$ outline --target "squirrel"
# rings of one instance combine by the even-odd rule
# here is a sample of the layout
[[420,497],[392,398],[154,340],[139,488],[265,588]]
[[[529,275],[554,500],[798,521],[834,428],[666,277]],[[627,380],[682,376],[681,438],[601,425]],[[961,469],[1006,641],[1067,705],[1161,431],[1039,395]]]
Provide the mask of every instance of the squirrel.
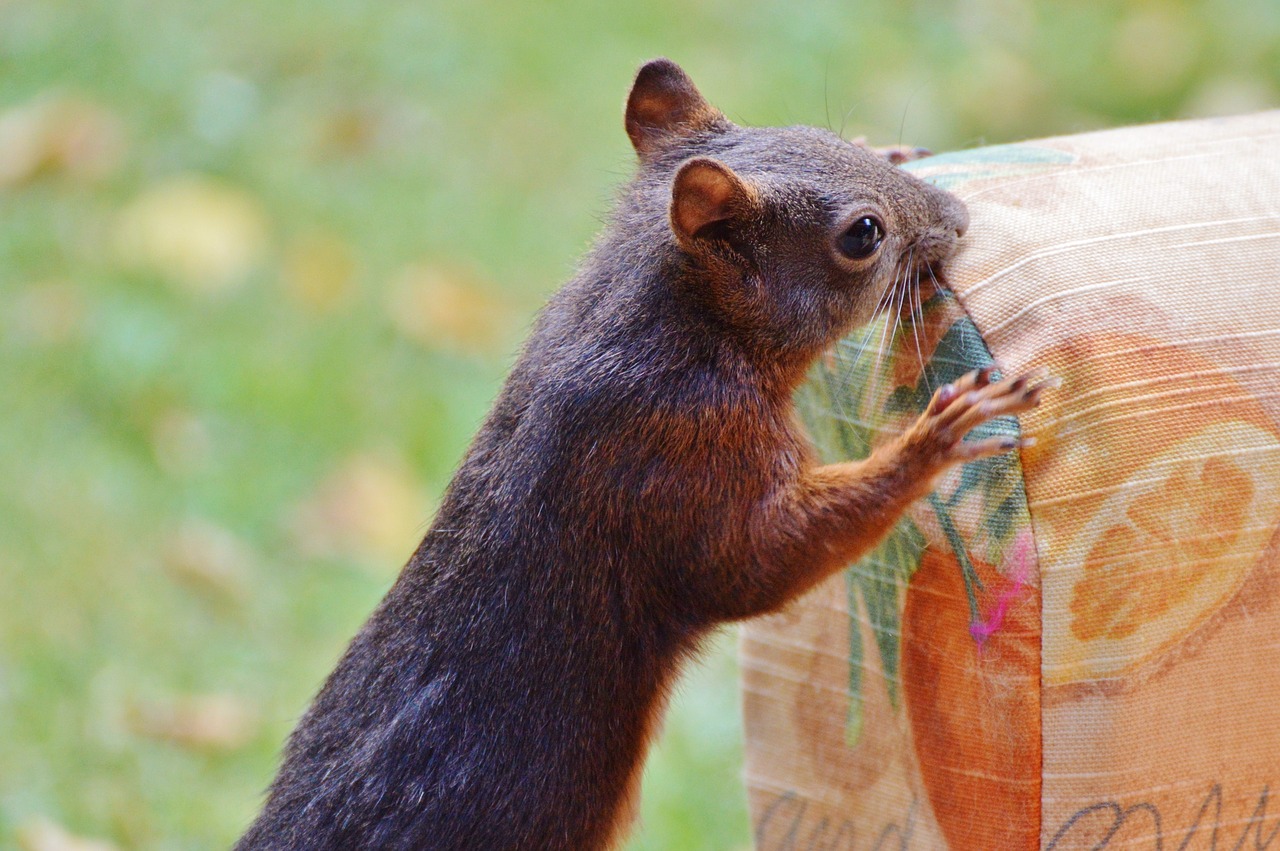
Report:
[[265,806],[236,849],[521,849],[606,849],[621,844],[633,819],[642,763],[680,669],[720,624],[774,612],[873,547],[948,467],[1018,448],[1017,438],[962,439],[980,422],[1034,408],[1048,383],[1036,373],[998,379],[988,368],[940,388],[915,424],[861,461],[820,465],[794,414],[791,397],[812,363],[857,323],[869,320],[888,288],[948,259],[968,224],[961,201],[895,167],[887,156],[818,128],[741,128],[708,103],[678,64],[659,58],[640,67],[626,103],[625,127],[640,162],[597,242],[571,280],[550,299],[453,479],[425,537],[293,731]]

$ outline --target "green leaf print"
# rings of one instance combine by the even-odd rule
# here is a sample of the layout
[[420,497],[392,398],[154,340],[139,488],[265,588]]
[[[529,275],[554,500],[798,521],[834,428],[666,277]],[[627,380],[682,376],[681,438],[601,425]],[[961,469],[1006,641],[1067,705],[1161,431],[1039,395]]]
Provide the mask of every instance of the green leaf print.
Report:
[[951,152],[905,163],[903,169],[916,173],[919,177],[944,189],[953,189],[963,184],[988,178],[1047,172],[1074,162],[1076,158],[1073,154],[1056,149],[1027,144],[1008,144],[973,150]]
[[926,544],[924,536],[910,519],[902,519],[879,546],[849,569],[846,574],[850,620],[850,698],[847,741],[856,742],[862,729],[863,699],[861,686],[862,664],[864,660],[858,600],[865,606],[870,627],[877,646],[892,706],[897,709],[900,699],[900,640],[901,598],[907,583],[918,567]]
[[[937,388],[994,362],[980,334],[949,292],[938,291],[922,307],[922,326],[913,326],[907,317],[881,317],[841,341],[832,358],[818,361],[797,397],[797,408],[824,463],[862,459],[925,409]],[[865,726],[867,652],[870,646],[877,652],[891,708],[901,709],[902,614],[908,585],[929,545],[921,526],[904,517],[879,546],[846,570],[846,590],[849,615],[849,701],[844,740],[852,746],[860,740]],[[964,581],[970,623],[980,623],[983,587],[968,548],[978,546],[987,563],[998,557],[1014,534],[1027,522],[1018,458],[1012,453],[965,464],[958,477],[948,480],[948,493],[933,493],[927,498],[942,538],[932,544],[953,550]],[[981,425],[969,434],[968,440],[1018,434],[1017,420],[1008,416]],[[956,518],[971,517],[980,511],[978,526],[968,525],[963,533]],[[931,352],[920,343],[936,339]],[[975,540],[965,541],[965,535],[976,532]]]

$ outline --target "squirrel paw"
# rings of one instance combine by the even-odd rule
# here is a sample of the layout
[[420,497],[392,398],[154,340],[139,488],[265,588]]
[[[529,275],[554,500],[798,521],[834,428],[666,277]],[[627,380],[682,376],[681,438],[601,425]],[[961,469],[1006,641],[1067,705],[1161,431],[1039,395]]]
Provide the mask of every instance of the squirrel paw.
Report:
[[903,145],[881,146],[874,146],[868,143],[865,137],[858,137],[851,141],[856,144],[885,159],[895,166],[906,162],[932,156],[932,151],[926,148]]
[[924,413],[904,437],[908,450],[922,455],[939,471],[954,464],[1001,454],[1034,443],[1032,439],[1005,436],[965,442],[964,437],[976,427],[997,417],[1021,414],[1038,406],[1043,391],[1061,386],[1060,379],[1051,377],[1046,369],[1040,369],[995,382],[991,380],[995,366],[989,366],[967,374],[952,384],[945,385],[936,391]]

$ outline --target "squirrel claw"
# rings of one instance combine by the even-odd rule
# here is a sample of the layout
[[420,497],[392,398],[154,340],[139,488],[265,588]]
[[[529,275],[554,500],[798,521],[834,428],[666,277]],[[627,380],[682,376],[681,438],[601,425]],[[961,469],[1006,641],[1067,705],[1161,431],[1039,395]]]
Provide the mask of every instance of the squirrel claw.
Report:
[[876,148],[872,148],[873,151],[888,160],[891,164],[900,165],[907,162],[932,156],[932,151],[926,148],[897,145]]
[[872,146],[863,135],[852,139],[852,143],[869,151],[885,159],[893,165],[900,165],[907,162],[928,157],[933,155],[932,151],[923,147],[902,145],[882,146]]
[[1014,416],[1038,407],[1042,392],[1061,386],[1061,380],[1042,368],[1011,377],[993,381],[992,372],[999,367],[991,365],[966,374],[956,381],[939,388],[924,413],[904,438],[911,451],[923,453],[938,472],[953,464],[999,454],[1033,445],[1035,440],[1004,436],[966,442],[964,437],[980,425],[1001,416]]

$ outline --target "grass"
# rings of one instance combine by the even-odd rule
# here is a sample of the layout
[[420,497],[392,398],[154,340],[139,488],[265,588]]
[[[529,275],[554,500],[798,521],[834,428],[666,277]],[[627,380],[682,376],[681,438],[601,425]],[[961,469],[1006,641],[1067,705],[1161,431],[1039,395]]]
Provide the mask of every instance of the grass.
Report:
[[[1280,9],[1265,0],[1141,5],[977,2],[962,12],[940,3],[691,4],[487,4],[114,0],[0,3],[0,482],[0,763],[0,844],[36,847],[39,819],[128,848],[226,848],[251,816],[289,728],[419,536],[539,304],[571,270],[632,163],[619,110],[636,63],[659,53],[678,58],[731,117],[754,123],[810,123],[943,149],[1137,121],[1274,105],[1280,84]],[[731,636],[688,678],[645,779],[643,821],[631,849],[727,849],[748,845]]]

